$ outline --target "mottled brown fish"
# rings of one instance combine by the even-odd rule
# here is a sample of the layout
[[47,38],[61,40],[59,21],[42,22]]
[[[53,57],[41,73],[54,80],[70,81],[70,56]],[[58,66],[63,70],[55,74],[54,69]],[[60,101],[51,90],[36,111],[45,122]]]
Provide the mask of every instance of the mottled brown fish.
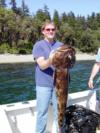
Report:
[[73,67],[75,63],[75,49],[72,47],[68,45],[62,45],[61,47],[56,50],[54,55],[53,57],[52,64],[55,68],[54,81],[54,83],[56,87],[56,91],[58,102],[58,121],[60,132],[61,133],[62,133],[62,128],[64,117],[64,116],[66,109],[68,96],[68,92],[69,82],[70,76],[69,69]]

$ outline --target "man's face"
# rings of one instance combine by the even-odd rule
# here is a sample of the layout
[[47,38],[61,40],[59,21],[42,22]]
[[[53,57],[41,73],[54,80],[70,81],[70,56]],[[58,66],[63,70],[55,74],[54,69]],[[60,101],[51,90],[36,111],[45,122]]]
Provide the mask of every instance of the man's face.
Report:
[[46,25],[42,32],[45,38],[49,39],[50,40],[54,39],[56,31],[55,26],[53,24],[50,24]]

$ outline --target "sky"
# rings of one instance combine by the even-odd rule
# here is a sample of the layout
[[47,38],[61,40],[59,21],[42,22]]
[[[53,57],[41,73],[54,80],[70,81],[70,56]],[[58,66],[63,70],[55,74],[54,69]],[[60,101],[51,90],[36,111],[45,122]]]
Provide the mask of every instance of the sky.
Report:
[[[75,16],[79,15],[87,17],[87,15],[91,15],[93,13],[91,12],[100,13],[100,0],[24,0],[25,3],[28,7],[31,14],[35,14],[38,9],[43,9],[45,4],[46,6],[47,4],[47,6],[49,10],[48,10],[51,16],[52,17],[55,10],[57,10],[59,14],[60,15],[65,12],[66,14],[70,12],[71,10],[75,15]],[[21,6],[21,4],[22,0],[16,0],[17,6]],[[8,0],[6,1],[11,1],[9,0]]]

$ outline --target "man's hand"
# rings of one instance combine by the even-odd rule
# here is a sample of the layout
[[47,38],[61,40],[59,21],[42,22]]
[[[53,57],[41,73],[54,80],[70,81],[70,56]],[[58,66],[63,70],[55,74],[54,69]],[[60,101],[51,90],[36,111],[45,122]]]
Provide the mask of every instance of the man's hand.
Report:
[[88,84],[89,88],[93,89],[94,88],[93,81],[92,79],[89,79]]

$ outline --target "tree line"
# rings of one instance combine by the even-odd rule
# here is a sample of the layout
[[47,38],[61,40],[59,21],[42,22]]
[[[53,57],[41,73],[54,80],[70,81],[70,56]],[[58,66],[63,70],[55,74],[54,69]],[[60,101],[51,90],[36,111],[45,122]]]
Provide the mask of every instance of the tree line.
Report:
[[100,13],[96,13],[94,12],[89,15],[86,17],[79,15],[77,16],[71,11],[67,13],[65,12],[61,14],[60,14],[55,8],[52,19],[49,10],[49,8],[45,4],[43,9],[38,9],[36,13],[31,15],[29,11],[28,7],[25,3],[24,0],[22,0],[22,4],[20,8],[17,5],[16,0],[11,0],[10,4],[10,8],[8,9],[6,2],[6,0],[0,0],[0,53],[7,53],[24,54],[28,54],[32,52],[32,48],[34,44],[36,41],[41,39],[42,38],[41,31],[41,27],[42,23],[46,20],[53,20],[57,27],[57,40],[64,42],[66,40],[73,44],[76,49],[76,50],[89,53],[95,53],[100,45]]

